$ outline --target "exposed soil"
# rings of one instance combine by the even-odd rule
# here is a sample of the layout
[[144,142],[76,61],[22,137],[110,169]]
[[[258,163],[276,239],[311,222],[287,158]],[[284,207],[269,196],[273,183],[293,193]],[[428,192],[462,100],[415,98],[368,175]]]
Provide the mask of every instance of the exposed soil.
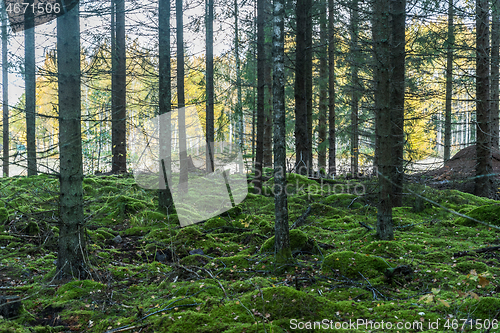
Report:
[[[423,180],[430,186],[440,189],[455,189],[464,192],[474,194],[474,182],[476,171],[476,146],[472,145],[461,150],[456,154],[440,168],[415,175]],[[498,183],[500,183],[500,150],[493,150],[493,171]],[[500,193],[496,193],[498,197]]]

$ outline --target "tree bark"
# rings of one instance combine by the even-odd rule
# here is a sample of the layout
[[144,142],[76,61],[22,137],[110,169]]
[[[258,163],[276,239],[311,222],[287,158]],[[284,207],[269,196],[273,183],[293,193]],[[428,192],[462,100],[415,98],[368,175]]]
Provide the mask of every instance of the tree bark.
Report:
[[495,190],[493,185],[492,170],[491,133],[490,118],[489,89],[489,11],[488,0],[477,0],[476,4],[476,89],[476,132],[477,138],[476,143],[477,165],[476,170],[475,193],[476,195],[490,198],[494,198]]
[[444,151],[444,163],[450,159],[451,149],[451,125],[452,103],[453,81],[453,48],[455,43],[454,32],[454,7],[453,0],[448,0],[448,26],[447,49],[447,56],[446,79],[446,91],[445,114],[445,128]]
[[257,79],[257,124],[256,147],[255,177],[254,182],[255,194],[262,194],[262,174],[264,159],[264,140],[265,100],[265,81],[266,61],[267,59],[265,51],[265,6],[266,0],[257,0]]
[[236,68],[236,79],[237,99],[237,103],[235,112],[237,120],[237,132],[238,142],[239,148],[243,150],[244,140],[244,124],[242,104],[241,76],[240,71],[241,63],[240,65],[239,44],[239,39],[238,0],[234,0],[234,5],[235,13],[234,17],[235,23],[235,35],[234,44]]
[[493,149],[499,149],[499,72],[499,65],[500,59],[499,55],[500,41],[500,0],[492,0],[492,16],[491,39],[491,112],[491,131],[492,145]]
[[394,238],[393,233],[392,210],[392,196],[393,188],[391,182],[393,169],[392,164],[393,144],[391,111],[390,104],[391,89],[390,82],[391,75],[389,69],[391,57],[391,52],[389,43],[391,32],[389,7],[390,9],[390,0],[375,0],[373,4],[374,8],[373,28],[374,54],[376,65],[374,70],[375,92],[376,132],[379,148],[377,152],[378,156],[379,188],[379,199],[377,213],[377,236],[383,240],[391,240]]
[[[37,174],[36,151],[36,127],[35,123],[36,105],[36,88],[35,65],[35,40],[34,17],[33,11],[29,10],[26,10],[25,15],[24,29],[25,45],[25,101],[26,123],[27,153],[27,166],[28,176],[33,176]],[[33,4],[33,0],[29,0],[28,3]]]
[[2,34],[2,85],[3,101],[2,105],[3,107],[3,142],[3,177],[9,177],[9,116],[8,93],[8,68],[7,45],[8,36],[7,33],[7,26],[8,22],[6,12],[4,7],[5,3],[4,1],[2,8],[1,14],[2,18],[2,26],[1,30]]
[[265,94],[264,111],[264,135],[263,139],[264,144],[263,157],[263,166],[271,168],[273,167],[273,163],[272,159],[273,153],[273,113],[272,74],[272,45],[271,24],[269,23],[271,15],[268,13],[272,12],[272,7],[270,0],[266,0],[264,4],[263,13],[264,27],[263,25],[264,33],[264,54],[265,60],[264,64],[265,68],[264,77]]
[[336,152],[335,113],[335,51],[336,47],[335,43],[334,14],[334,0],[328,0],[328,9],[329,13],[328,26],[328,31],[329,35],[328,40],[328,55],[329,77],[329,83],[328,87],[329,91],[329,121],[328,119],[329,133],[328,135],[329,139],[329,159],[328,163],[329,165],[328,174],[332,176],[336,176]]
[[350,67],[351,65],[351,142],[351,174],[355,177],[358,173],[359,148],[358,122],[359,100],[359,89],[358,66],[358,48],[359,4],[358,0],[352,0],[351,5],[351,11],[350,34],[351,38],[350,45],[350,52],[349,52],[351,60]]
[[83,177],[82,154],[81,127],[80,55],[79,7],[75,7],[65,14],[57,18],[57,54],[58,76],[59,127],[60,181],[60,213],[58,257],[57,261],[58,279],[74,277],[81,279],[87,277],[86,248],[83,207],[83,192],[82,185]]
[[115,4],[115,53],[113,58],[112,93],[112,173],[127,173],[126,155],[127,153],[126,146],[126,58],[125,25],[125,5],[124,0],[113,0]]
[[214,171],[214,160],[213,156],[214,152],[213,148],[214,146],[214,82],[213,35],[213,0],[207,0],[206,32],[206,94],[207,98],[206,105],[206,170],[209,174]]
[[273,7],[273,82],[274,132],[274,159],[275,167],[274,171],[275,183],[275,249],[276,263],[281,264],[288,263],[291,259],[291,254],[289,234],[288,215],[286,187],[286,153],[285,92],[284,53],[284,0],[274,0]]
[[297,26],[296,33],[296,51],[295,74],[295,134],[296,156],[296,162],[295,169],[298,174],[306,175],[309,171],[309,146],[308,125],[308,103],[307,99],[308,95],[307,86],[308,77],[307,73],[308,67],[307,62],[308,58],[307,53],[307,36],[309,9],[309,0],[297,0],[296,9]]
[[186,193],[188,189],[188,163],[187,156],[186,137],[185,114],[185,103],[184,80],[185,73],[184,68],[183,28],[183,4],[182,0],[176,0],[176,16],[177,50],[177,85],[178,111],[179,152],[180,164],[179,190],[181,194]]
[[392,177],[393,184],[392,199],[393,208],[402,206],[402,199],[404,175],[404,146],[405,142],[404,125],[404,106],[405,84],[405,30],[406,8],[406,0],[391,0],[392,34],[391,57],[392,67],[390,80],[391,84],[390,100],[391,106],[391,121],[393,122],[391,130],[394,141],[392,151],[393,166]]
[[[168,214],[174,213],[174,205],[172,195],[169,187],[168,178],[171,173],[171,102],[171,73],[170,40],[170,1],[166,0],[159,0],[159,95],[159,116],[164,115],[159,123],[160,151],[159,171],[160,183],[160,187],[158,195],[159,210]],[[162,171],[165,167],[165,172]]]
[[327,118],[328,100],[327,96],[328,92],[328,76],[327,53],[328,37],[326,13],[326,1],[323,0],[320,12],[320,37],[319,60],[319,108],[318,131],[318,167],[320,171],[323,170],[326,172],[326,149],[325,142],[327,138]]

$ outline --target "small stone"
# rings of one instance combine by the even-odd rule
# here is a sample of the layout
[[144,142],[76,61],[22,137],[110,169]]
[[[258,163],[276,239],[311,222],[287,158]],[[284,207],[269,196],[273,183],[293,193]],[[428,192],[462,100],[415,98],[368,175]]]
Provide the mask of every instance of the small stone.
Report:
[[117,235],[117,236],[113,238],[113,242],[117,244],[121,243],[123,241],[121,236],[119,235]]
[[190,253],[188,254],[192,255],[196,254],[200,255],[204,255],[204,253],[202,249],[195,249],[188,252]]

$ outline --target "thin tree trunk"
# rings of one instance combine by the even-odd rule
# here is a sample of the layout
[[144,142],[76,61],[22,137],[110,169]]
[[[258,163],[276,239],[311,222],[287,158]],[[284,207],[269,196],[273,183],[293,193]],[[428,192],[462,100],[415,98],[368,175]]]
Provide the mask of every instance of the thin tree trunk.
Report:
[[304,175],[308,174],[309,167],[308,162],[309,162],[308,121],[307,88],[307,82],[308,78],[307,73],[307,32],[308,26],[307,22],[309,13],[308,8],[309,0],[297,0],[296,9],[296,19],[297,23],[296,36],[296,51],[295,74],[295,134],[296,156],[296,163],[295,168],[297,173]]
[[359,99],[358,56],[358,38],[359,4],[358,0],[352,0],[351,5],[351,12],[350,33],[351,37],[350,50],[351,64],[350,62],[351,70],[351,144],[351,174],[355,177],[358,173],[359,148],[358,141],[358,121]]
[[159,167],[160,181],[160,189],[158,193],[159,210],[169,214],[174,212],[174,205],[172,195],[169,187],[168,178],[171,174],[171,103],[171,68],[170,45],[170,0],[159,0],[159,113],[162,120],[159,124],[160,142],[160,163]]
[[273,7],[273,77],[274,137],[274,157],[275,169],[274,173],[275,181],[275,249],[276,263],[281,264],[288,263],[291,259],[291,254],[289,234],[288,215],[286,187],[286,147],[285,98],[284,47],[284,0],[274,0]]
[[2,19],[2,73],[3,111],[3,177],[9,177],[9,123],[8,86],[8,68],[7,45],[8,36],[7,33],[7,26],[8,22],[6,12],[4,7],[5,5],[4,1],[2,8],[2,13],[1,11]]
[[180,193],[186,193],[188,189],[188,168],[187,157],[186,136],[185,113],[185,103],[184,80],[185,73],[184,70],[184,59],[183,36],[183,4],[182,0],[176,0],[177,43],[177,82],[178,114],[179,146],[180,169],[179,186]]
[[115,4],[115,48],[114,61],[112,82],[112,173],[127,173],[126,155],[127,153],[126,146],[126,66],[125,21],[125,4],[124,0],[114,0]]
[[377,236],[383,240],[391,240],[394,238],[393,233],[392,210],[392,194],[393,188],[391,182],[393,169],[392,164],[393,144],[391,127],[392,121],[391,117],[390,100],[391,91],[389,66],[390,68],[390,47],[389,43],[391,30],[389,16],[390,0],[374,0],[374,6],[373,32],[374,48],[374,53],[376,64],[374,71],[375,89],[375,105],[377,121],[376,134],[378,141],[379,148],[377,153],[379,156],[378,161],[379,183],[379,200],[377,212]]
[[[36,101],[36,89],[35,66],[35,40],[34,15],[31,10],[26,10],[25,15],[24,29],[25,45],[25,100],[27,152],[27,166],[28,176],[32,176],[37,174],[36,152],[36,127],[35,123]],[[33,0],[27,2],[33,4]]]
[[328,173],[331,177],[336,175],[336,150],[335,143],[336,145],[335,120],[335,51],[336,47],[335,43],[334,14],[334,0],[328,0],[328,9],[329,13],[328,26],[328,31],[329,35],[328,39],[328,55],[329,77],[329,118],[328,122],[329,124],[329,161],[329,165]]
[[500,33],[500,0],[492,0],[492,10],[491,47],[491,120],[491,131],[492,145],[493,149],[499,149],[499,72],[499,63]]
[[238,22],[239,24],[238,15],[238,0],[234,0],[234,5],[235,13],[234,17],[235,21],[235,37],[234,41],[235,51],[236,73],[237,102],[236,108],[235,112],[237,116],[237,128],[238,144],[243,151],[244,139],[244,124],[242,104],[241,76],[240,71],[241,63],[240,65],[239,44],[239,31]]
[[265,26],[264,28],[265,20],[265,6],[266,0],[257,0],[257,79],[257,124],[256,147],[255,178],[254,182],[255,194],[262,194],[262,176],[264,148],[264,130],[265,108],[265,80],[266,62],[267,58],[265,52]]
[[313,168],[313,151],[312,147],[313,127],[313,95],[312,91],[313,85],[312,64],[313,54],[312,30],[313,26],[312,19],[313,14],[312,9],[313,0],[306,0],[307,6],[306,38],[306,65],[305,69],[306,77],[306,88],[305,86],[307,109],[307,158],[308,156],[307,165],[307,174],[311,175]]
[[444,160],[445,162],[450,159],[451,149],[451,125],[452,103],[453,81],[453,49],[455,41],[454,34],[454,7],[453,0],[448,0],[448,26],[447,49],[447,56],[446,79],[446,93],[445,116]]
[[327,54],[328,35],[326,13],[326,1],[323,0],[320,12],[320,43],[321,43],[319,51],[319,99],[318,140],[318,167],[320,171],[323,170],[326,174],[326,149],[325,142],[327,138],[326,134],[327,130],[327,125],[326,121],[328,105],[328,100],[327,96],[328,90],[328,77]]
[[476,24],[476,132],[477,138],[476,143],[477,165],[476,170],[475,193],[478,196],[493,198],[495,191],[493,184],[492,171],[491,133],[489,95],[489,11],[488,0],[476,0],[476,15],[477,19]]
[[265,68],[264,75],[265,97],[264,108],[264,135],[263,139],[264,144],[263,159],[263,166],[271,168],[273,167],[273,163],[272,159],[273,153],[273,110],[272,105],[273,105],[272,82],[272,40],[270,18],[269,14],[272,10],[272,5],[270,0],[265,0],[264,9],[263,7],[264,23],[264,55],[265,59],[264,64]]
[[392,74],[390,78],[391,82],[391,121],[393,122],[391,130],[394,142],[394,146],[392,149],[392,154],[394,169],[391,173],[392,175],[393,186],[392,201],[393,207],[400,207],[402,204],[402,199],[404,175],[404,146],[405,142],[404,127],[404,105],[405,83],[405,30],[406,8],[406,0],[391,0],[392,22],[392,41],[391,50]]
[[86,248],[83,207],[83,191],[82,187],[83,175],[81,129],[81,102],[80,79],[80,44],[79,9],[76,5],[72,10],[57,18],[57,54],[58,76],[59,127],[60,171],[60,215],[58,257],[57,261],[58,279],[74,277],[81,279],[87,277]]
[[206,153],[206,171],[210,173],[214,171],[214,161],[213,157],[214,151],[214,80],[213,47],[213,0],[207,0],[206,32],[206,94],[207,98],[206,105],[206,144],[207,148]]

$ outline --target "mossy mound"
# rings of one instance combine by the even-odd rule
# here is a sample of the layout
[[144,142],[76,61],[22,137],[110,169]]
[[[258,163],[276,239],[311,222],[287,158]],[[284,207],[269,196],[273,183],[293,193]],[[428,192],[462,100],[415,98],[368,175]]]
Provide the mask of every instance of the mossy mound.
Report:
[[211,218],[204,223],[203,226],[205,230],[226,226],[227,224],[226,220],[220,217],[214,217],[212,218]]
[[389,266],[383,259],[366,254],[362,254],[349,251],[344,251],[328,255],[324,260],[322,266],[322,270],[324,274],[331,274],[333,270],[347,277],[354,278],[361,278],[360,272],[365,277],[376,277],[382,274]]
[[[307,235],[303,231],[296,229],[292,229],[289,234],[290,240],[290,248],[292,252],[304,250],[307,244],[309,239]],[[262,252],[273,252],[275,248],[275,237],[273,236],[264,242],[260,250]]]
[[[481,221],[495,225],[500,226],[500,205],[496,204],[492,205],[489,205],[478,207],[472,210],[467,214],[468,216]],[[461,218],[458,219],[457,223],[462,224],[468,226],[476,226],[478,223],[470,219]]]
[[488,271],[488,267],[485,263],[476,261],[464,261],[456,264],[456,266],[460,272],[465,273],[463,274],[468,274],[473,270],[474,270],[478,273],[483,273]]
[[[493,319],[498,312],[500,308],[500,299],[495,297],[482,297],[478,300],[474,299],[475,298],[465,300],[462,311],[470,313],[469,309],[473,309],[473,314],[475,318],[482,319],[484,320],[489,319],[489,320]],[[496,330],[494,329],[492,332]]]
[[57,290],[57,294],[60,298],[57,300],[65,301],[74,299],[89,295],[93,292],[106,289],[106,285],[95,281],[87,280],[83,280],[79,281],[73,281],[69,282],[62,286]]
[[387,256],[395,258],[399,257],[405,253],[403,247],[396,242],[392,241],[375,241],[363,247],[362,248],[362,252],[373,255],[383,256]]
[[346,208],[350,205],[349,209],[350,208],[359,208],[363,206],[362,201],[357,195],[353,194],[346,193],[342,193],[340,194],[333,194],[324,199],[324,202],[334,207]]

